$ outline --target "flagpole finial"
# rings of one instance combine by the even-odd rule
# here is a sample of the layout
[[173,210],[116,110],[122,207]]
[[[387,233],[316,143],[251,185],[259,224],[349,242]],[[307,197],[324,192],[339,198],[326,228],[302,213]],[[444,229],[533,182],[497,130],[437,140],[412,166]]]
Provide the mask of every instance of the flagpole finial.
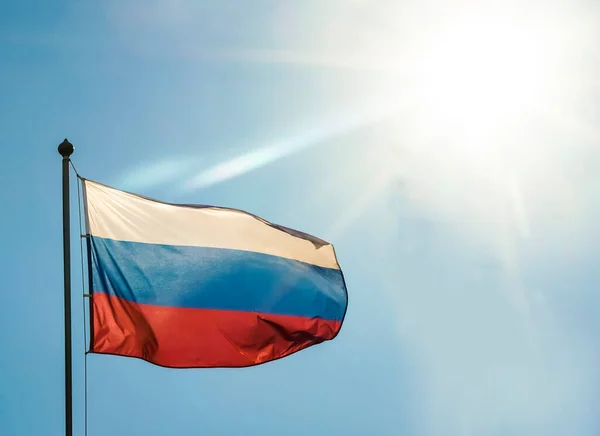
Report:
[[60,145],[59,143],[58,150],[59,154],[65,158],[69,158],[73,152],[74,148],[72,144],[65,138],[65,139]]

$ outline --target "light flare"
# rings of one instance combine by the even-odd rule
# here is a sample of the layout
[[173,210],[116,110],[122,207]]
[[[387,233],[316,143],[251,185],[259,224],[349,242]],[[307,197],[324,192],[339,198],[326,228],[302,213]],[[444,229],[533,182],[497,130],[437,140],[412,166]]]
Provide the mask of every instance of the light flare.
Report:
[[192,177],[186,182],[185,187],[188,190],[204,188],[227,181],[263,167],[307,148],[316,146],[324,141],[376,122],[387,117],[397,109],[397,105],[387,103],[383,105],[379,104],[375,107],[368,108],[350,113],[341,115],[333,119],[326,120],[322,125],[307,130],[297,135],[274,143],[274,144],[260,147],[219,163],[207,169]]

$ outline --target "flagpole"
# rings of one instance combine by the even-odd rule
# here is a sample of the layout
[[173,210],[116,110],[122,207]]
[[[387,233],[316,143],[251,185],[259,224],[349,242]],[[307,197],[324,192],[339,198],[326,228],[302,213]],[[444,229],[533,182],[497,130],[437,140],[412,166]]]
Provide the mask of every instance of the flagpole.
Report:
[[64,277],[64,322],[65,344],[65,414],[66,436],[72,436],[72,354],[71,323],[71,299],[70,246],[70,191],[69,176],[70,170],[69,166],[70,162],[70,157],[74,150],[73,146],[66,138],[58,147],[58,151],[62,158],[62,193],[63,215],[63,233]]

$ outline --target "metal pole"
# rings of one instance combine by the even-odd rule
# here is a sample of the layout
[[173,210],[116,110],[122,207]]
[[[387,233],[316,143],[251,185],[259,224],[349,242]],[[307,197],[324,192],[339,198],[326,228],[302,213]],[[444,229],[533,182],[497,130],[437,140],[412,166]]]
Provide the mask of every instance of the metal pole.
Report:
[[65,414],[66,436],[72,436],[72,350],[71,327],[71,284],[70,261],[70,193],[69,176],[70,170],[69,166],[70,162],[70,157],[74,150],[73,146],[66,138],[58,147],[58,151],[62,158],[62,193],[63,215],[63,238],[64,270],[64,323],[65,345]]

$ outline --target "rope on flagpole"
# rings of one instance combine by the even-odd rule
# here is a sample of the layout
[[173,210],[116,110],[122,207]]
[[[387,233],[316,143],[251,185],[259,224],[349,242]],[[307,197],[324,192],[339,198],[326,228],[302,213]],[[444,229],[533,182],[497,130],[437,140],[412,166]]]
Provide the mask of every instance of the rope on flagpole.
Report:
[[[88,295],[85,291],[85,276],[83,260],[83,237],[80,237],[80,248],[82,295],[82,301],[84,324],[83,334],[84,350],[84,435],[88,436],[88,389],[87,366],[87,326],[86,305],[85,300]],[[71,166],[77,177],[77,189],[78,207],[79,229],[80,235],[84,235],[81,215],[82,215],[80,184],[81,178],[72,162],[71,161]]]
[[[78,179],[81,179],[81,177],[75,167],[72,161],[73,160],[70,160],[70,164],[74,172]],[[78,196],[79,194],[79,184],[78,186]]]

